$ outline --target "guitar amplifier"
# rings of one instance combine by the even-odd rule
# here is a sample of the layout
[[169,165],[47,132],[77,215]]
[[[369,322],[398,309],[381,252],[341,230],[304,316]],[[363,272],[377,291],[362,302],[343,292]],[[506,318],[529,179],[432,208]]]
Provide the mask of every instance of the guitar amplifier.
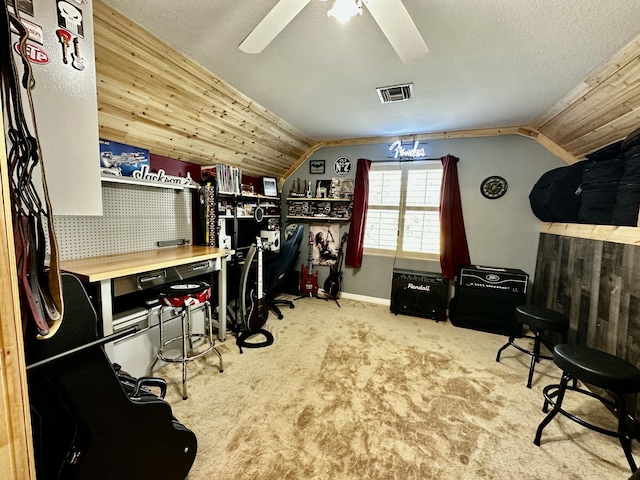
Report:
[[399,269],[394,269],[393,272],[390,310],[395,313],[399,313],[433,319],[437,321],[446,320],[446,314],[448,294],[448,283],[441,275],[436,273]]
[[453,325],[497,334],[522,336],[521,328],[518,332],[515,316],[515,309],[518,305],[526,304],[526,295],[528,280],[528,275],[521,270],[491,267],[472,266],[467,268],[462,268],[456,286],[455,295],[451,302],[449,316]]
[[522,270],[495,267],[473,266],[461,268],[458,285],[462,287],[476,288],[486,290],[491,290],[499,292],[505,292],[526,294],[528,281],[528,275]]

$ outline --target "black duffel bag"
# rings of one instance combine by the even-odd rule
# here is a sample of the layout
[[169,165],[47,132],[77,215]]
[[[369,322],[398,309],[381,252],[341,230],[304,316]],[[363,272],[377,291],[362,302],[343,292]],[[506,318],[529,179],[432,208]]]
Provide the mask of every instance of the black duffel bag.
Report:
[[638,225],[638,217],[640,206],[640,184],[636,183],[630,184],[619,184],[616,196],[616,201],[612,215],[612,222],[614,225],[627,226],[632,226],[634,227]]
[[573,223],[578,222],[578,213],[581,203],[581,188],[583,169],[589,162],[583,161],[572,165],[557,168],[544,173],[534,186],[529,196],[530,203],[532,211],[537,218],[545,222],[554,222]]
[[582,176],[582,183],[583,187],[594,184],[603,184],[613,182],[618,182],[624,173],[625,169],[625,161],[622,159],[612,159],[593,162],[587,162],[584,168]]
[[578,214],[580,224],[581,223],[603,225],[608,225],[612,224],[612,220],[613,212],[616,200],[618,185],[618,181],[611,181],[584,185],[582,186],[581,203]]

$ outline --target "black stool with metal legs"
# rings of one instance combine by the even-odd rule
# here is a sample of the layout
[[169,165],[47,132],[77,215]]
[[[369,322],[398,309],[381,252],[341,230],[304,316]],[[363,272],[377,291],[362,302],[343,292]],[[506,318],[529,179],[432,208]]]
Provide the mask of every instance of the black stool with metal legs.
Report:
[[569,326],[569,319],[561,313],[542,307],[530,305],[521,305],[516,307],[516,323],[514,331],[521,331],[522,325],[528,325],[534,334],[532,337],[526,335],[522,338],[528,338],[534,340],[533,350],[528,350],[515,343],[516,334],[512,333],[507,343],[499,349],[495,360],[499,363],[501,354],[507,347],[512,346],[522,352],[532,356],[527,383],[527,388],[531,388],[532,381],[535,365],[541,359],[545,359],[552,360],[552,356],[544,355],[540,353],[540,349],[542,341],[542,333],[549,332],[559,333],[562,337],[562,343],[567,342],[567,334]]
[[[553,361],[563,372],[560,384],[547,385],[543,390],[544,398],[543,413],[549,412],[539,425],[533,443],[539,447],[543,430],[559,412],[563,415],[581,425],[600,433],[618,438],[622,447],[632,472],[636,471],[637,467],[631,452],[632,439],[637,437],[638,429],[636,419],[627,412],[624,394],[634,394],[640,392],[640,369],[620,358],[602,351],[579,345],[562,344],[554,347]],[[562,406],[566,391],[572,391],[587,395],[602,402],[616,413],[618,424],[617,432],[590,423],[564,410]],[[578,388],[576,380],[606,390],[611,394],[613,401],[586,389]],[[554,407],[548,412],[549,405]],[[568,384],[573,379],[573,385]]]
[[[209,300],[211,293],[210,287],[207,283],[198,281],[190,281],[182,283],[174,284],[161,290],[160,296],[165,306],[163,310],[172,309],[181,317],[181,330],[179,335],[167,340],[164,339],[164,328],[163,315],[161,315],[159,324],[160,344],[156,357],[162,361],[182,364],[182,395],[184,400],[188,399],[187,388],[187,363],[201,357],[213,350],[219,358],[219,371],[223,373],[223,363],[222,356],[215,346],[213,331],[211,310]],[[192,314],[199,309],[204,309],[205,321],[204,332],[198,333],[193,333]],[[180,342],[180,354],[175,357],[169,357],[165,352],[165,348],[175,342]],[[196,353],[194,349],[194,339],[201,341],[203,349]]]

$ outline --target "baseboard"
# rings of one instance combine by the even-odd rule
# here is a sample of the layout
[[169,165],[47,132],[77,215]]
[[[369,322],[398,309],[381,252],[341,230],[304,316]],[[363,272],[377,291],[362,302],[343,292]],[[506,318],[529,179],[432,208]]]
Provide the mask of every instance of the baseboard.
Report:
[[339,298],[349,299],[354,300],[383,305],[390,306],[390,299],[381,298],[362,295],[354,294],[343,292],[342,291]]

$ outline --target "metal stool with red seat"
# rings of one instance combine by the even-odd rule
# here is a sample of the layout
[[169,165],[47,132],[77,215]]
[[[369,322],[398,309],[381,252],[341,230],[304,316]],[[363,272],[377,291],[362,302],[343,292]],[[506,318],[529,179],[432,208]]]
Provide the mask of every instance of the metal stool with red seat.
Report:
[[[186,367],[187,363],[203,356],[213,350],[219,358],[219,371],[223,373],[223,363],[222,356],[215,346],[213,334],[211,309],[209,301],[211,294],[211,288],[206,282],[196,281],[188,281],[167,286],[160,291],[160,298],[164,305],[163,310],[172,309],[181,317],[181,333],[165,341],[163,320],[159,321],[160,343],[157,356],[163,362],[182,363],[182,375],[183,399],[187,399],[187,372]],[[205,316],[204,332],[195,334],[192,330],[192,314],[199,309],[203,309]],[[165,347],[179,341],[181,342],[181,354],[176,357],[170,357],[165,354]],[[194,350],[194,340],[201,340],[201,345],[197,345],[198,351]]]

